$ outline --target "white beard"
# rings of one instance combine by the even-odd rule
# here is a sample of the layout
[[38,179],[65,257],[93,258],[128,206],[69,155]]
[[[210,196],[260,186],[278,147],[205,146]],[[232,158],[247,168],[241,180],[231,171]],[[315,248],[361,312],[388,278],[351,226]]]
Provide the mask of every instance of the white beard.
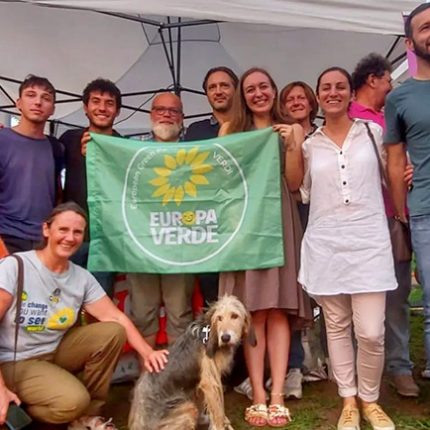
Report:
[[178,141],[181,130],[181,125],[177,124],[178,123],[171,124],[153,123],[152,127],[152,131],[154,135],[163,141]]

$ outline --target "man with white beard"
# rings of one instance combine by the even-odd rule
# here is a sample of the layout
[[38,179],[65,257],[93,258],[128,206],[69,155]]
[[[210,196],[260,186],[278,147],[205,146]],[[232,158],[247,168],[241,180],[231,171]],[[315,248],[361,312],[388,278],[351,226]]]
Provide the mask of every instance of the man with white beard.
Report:
[[159,142],[179,142],[181,133],[183,126],[183,108],[181,99],[176,95],[169,92],[159,94],[155,97],[152,103],[150,116],[152,129],[151,135],[146,140],[153,140]]
[[[130,283],[129,291],[130,299],[131,317],[142,334],[145,334],[147,342],[154,347],[159,326],[159,309],[163,302],[167,316],[167,332],[169,346],[181,334],[192,320],[192,309],[191,304],[194,285],[194,276],[186,274],[157,274],[135,273],[128,276]],[[179,142],[183,124],[183,109],[181,99],[175,94],[167,92],[157,95],[153,101],[150,116],[152,127],[152,133],[146,140],[151,140],[162,143],[167,142]]]

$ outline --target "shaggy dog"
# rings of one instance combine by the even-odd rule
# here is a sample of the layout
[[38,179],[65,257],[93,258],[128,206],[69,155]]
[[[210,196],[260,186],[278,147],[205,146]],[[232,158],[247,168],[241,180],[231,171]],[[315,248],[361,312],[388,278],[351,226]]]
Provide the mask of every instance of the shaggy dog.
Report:
[[191,430],[196,428],[199,412],[206,410],[209,416],[212,430],[224,430],[227,421],[224,411],[224,398],[221,377],[231,370],[235,350],[244,337],[251,345],[256,346],[255,335],[250,323],[250,316],[242,303],[235,296],[224,296],[210,307],[207,313],[202,315],[186,329],[185,333],[177,339],[170,352],[167,367],[160,373],[143,373],[136,385],[129,418],[129,430]]

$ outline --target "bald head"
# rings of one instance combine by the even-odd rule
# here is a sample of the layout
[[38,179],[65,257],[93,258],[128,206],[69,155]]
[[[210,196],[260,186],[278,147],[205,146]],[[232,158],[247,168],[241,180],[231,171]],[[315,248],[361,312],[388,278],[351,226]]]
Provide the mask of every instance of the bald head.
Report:
[[156,140],[166,142],[174,142],[179,140],[179,136],[182,128],[183,118],[183,111],[181,99],[175,94],[166,92],[160,94],[155,97],[152,103],[150,118],[151,118],[152,130]]

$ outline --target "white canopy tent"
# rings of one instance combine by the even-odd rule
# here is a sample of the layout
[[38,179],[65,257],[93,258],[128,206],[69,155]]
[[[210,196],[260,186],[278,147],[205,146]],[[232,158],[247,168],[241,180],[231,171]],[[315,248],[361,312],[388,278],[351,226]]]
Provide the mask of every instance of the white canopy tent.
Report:
[[[12,113],[11,100],[16,98],[18,85],[8,79],[21,80],[29,73],[47,76],[56,87],[68,94],[60,94],[55,117],[65,122],[80,125],[86,124],[78,96],[88,81],[100,76],[112,79],[126,96],[123,101],[125,105],[147,110],[154,91],[172,87],[182,94],[186,115],[195,115],[209,111],[205,98],[198,94],[203,76],[209,68],[218,65],[227,65],[239,73],[249,67],[257,65],[267,68],[272,74],[280,87],[292,80],[303,79],[313,86],[317,76],[323,68],[336,64],[351,70],[361,57],[373,51],[399,59],[404,50],[402,42],[392,48],[397,36],[402,34],[402,12],[411,10],[421,2],[392,0],[370,1],[307,0],[298,1],[276,0],[245,0],[230,2],[222,0],[148,0],[144,2],[135,0],[0,1],[0,91],[0,107]],[[116,128],[126,133],[138,132],[148,128],[148,113],[124,108]],[[76,102],[62,103],[70,99]]]

